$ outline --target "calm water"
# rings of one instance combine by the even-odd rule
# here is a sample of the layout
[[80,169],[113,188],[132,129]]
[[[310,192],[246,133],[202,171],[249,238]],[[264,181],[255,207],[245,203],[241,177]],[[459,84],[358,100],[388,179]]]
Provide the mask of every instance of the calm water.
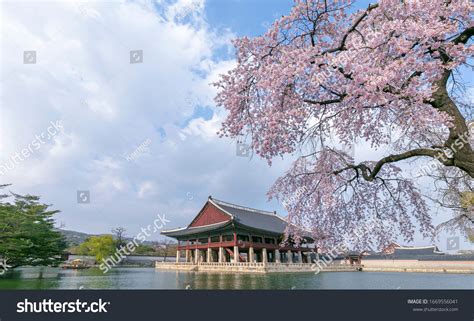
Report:
[[105,275],[98,269],[78,270],[42,269],[42,274],[40,278],[40,268],[22,268],[0,278],[0,289],[474,289],[474,275],[450,274],[411,273],[369,272],[327,272],[316,275],[312,273],[296,274],[272,274],[266,275],[190,272],[158,271],[153,268],[114,268]]

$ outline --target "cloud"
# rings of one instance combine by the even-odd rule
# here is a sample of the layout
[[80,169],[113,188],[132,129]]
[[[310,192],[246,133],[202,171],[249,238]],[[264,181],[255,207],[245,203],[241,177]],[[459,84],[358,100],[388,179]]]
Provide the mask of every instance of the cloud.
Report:
[[[184,226],[196,215],[209,195],[239,204],[283,212],[282,207],[274,201],[268,205],[265,194],[274,180],[289,168],[291,157],[274,161],[272,167],[256,157],[237,157],[235,142],[218,138],[215,134],[225,116],[225,112],[214,107],[215,88],[209,85],[237,63],[227,58],[232,50],[229,40],[235,37],[233,31],[208,25],[205,15],[206,2],[194,0],[157,0],[140,2],[2,2],[2,91],[0,113],[0,167],[32,142],[36,136],[46,132],[51,122],[62,120],[63,129],[4,175],[0,175],[0,183],[12,183],[11,191],[40,195],[45,202],[62,211],[56,219],[66,224],[65,228],[92,233],[108,233],[113,227],[124,226],[130,235],[137,233],[143,225],[147,227],[159,212],[171,220],[169,227]],[[356,145],[356,160],[377,159],[381,154],[362,143]],[[90,190],[91,204],[77,204],[77,190]],[[23,64],[23,53],[26,49],[36,51],[37,64]],[[130,64],[131,50],[142,50],[143,62]],[[466,95],[473,100],[473,90]]]
[[152,194],[154,190],[154,183],[149,181],[146,181],[139,185],[138,197],[140,198],[144,198],[148,195]]
[[[3,83],[0,154],[0,165],[44,131],[51,121],[62,120],[63,130],[33,154],[0,178],[0,183],[12,183],[11,191],[40,195],[44,201],[61,210],[57,220],[65,222],[67,228],[93,233],[107,233],[112,227],[125,226],[131,235],[147,224],[160,212],[171,220],[170,227],[187,225],[209,195],[248,205],[274,209],[277,204],[267,205],[265,194],[273,181],[288,166],[288,161],[282,161],[269,168],[264,161],[236,156],[234,142],[216,137],[216,133],[224,116],[223,111],[215,109],[213,101],[216,89],[209,85],[236,63],[216,53],[231,51],[230,40],[234,35],[228,30],[213,30],[206,22],[202,1],[185,14],[187,1],[160,1],[154,2],[139,1],[135,2],[30,3],[2,3],[3,35],[2,77]],[[91,204],[77,204],[76,190],[90,190]],[[23,64],[24,50],[36,50],[37,64]],[[142,63],[130,63],[131,50],[142,50]],[[139,148],[145,141],[149,142],[143,150]],[[126,158],[135,151],[133,160]],[[203,115],[203,110],[210,111],[210,115]]]

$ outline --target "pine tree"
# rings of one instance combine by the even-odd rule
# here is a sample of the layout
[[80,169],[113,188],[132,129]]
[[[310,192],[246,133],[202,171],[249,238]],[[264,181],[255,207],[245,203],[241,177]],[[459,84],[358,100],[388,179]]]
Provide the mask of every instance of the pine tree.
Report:
[[[66,243],[63,237],[54,227],[53,215],[59,212],[58,210],[47,210],[51,205],[43,204],[39,201],[39,197],[30,195],[23,196],[13,193],[0,195],[0,258],[5,261],[9,266],[14,267],[26,265],[33,266],[56,266],[63,261],[62,254],[66,247]],[[13,202],[8,202],[6,199],[13,196]],[[0,185],[0,189],[5,187],[9,185]]]

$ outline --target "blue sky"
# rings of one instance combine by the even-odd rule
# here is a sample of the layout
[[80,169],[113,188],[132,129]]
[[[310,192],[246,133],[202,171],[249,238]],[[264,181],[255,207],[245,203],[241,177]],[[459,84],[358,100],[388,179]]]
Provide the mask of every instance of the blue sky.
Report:
[[[213,26],[220,28],[230,28],[237,36],[253,36],[260,35],[266,31],[268,25],[272,23],[275,19],[287,14],[293,4],[293,0],[207,0],[205,11],[207,21]],[[362,0],[356,2],[351,10],[356,10],[366,8],[372,1]]]
[[[43,141],[38,148],[0,175],[0,183],[12,183],[11,191],[40,195],[43,201],[60,210],[57,220],[63,228],[91,233],[109,233],[113,227],[124,226],[131,237],[153,221],[157,214],[165,215],[170,222],[168,228],[183,226],[190,222],[210,195],[230,202],[285,213],[277,201],[267,202],[266,193],[272,184],[290,165],[291,159],[276,160],[271,168],[259,158],[236,156],[236,142],[218,138],[215,134],[226,114],[214,105],[215,88],[208,85],[235,64],[230,40],[238,36],[253,36],[261,34],[274,19],[289,12],[292,0],[159,0],[155,1],[43,2],[16,1],[2,2],[1,79],[0,140],[0,166],[12,163],[12,157],[34,143],[37,137],[47,136],[52,123],[60,123],[61,129]],[[130,52],[136,50],[143,52],[143,61],[130,64]],[[89,191],[90,203],[78,203],[77,191]],[[36,63],[24,64],[25,51],[35,51]],[[355,8],[365,8],[369,2],[361,1]],[[418,244],[425,245],[430,242],[418,239]],[[159,239],[160,235],[154,235],[149,239]]]
[[205,9],[207,20],[210,24],[218,28],[230,28],[237,36],[253,36],[260,35],[266,31],[266,26],[272,23],[275,19],[287,14],[293,2],[292,0],[262,0],[258,1],[246,0],[209,0],[206,4],[206,9]]
[[[209,25],[218,30],[229,30],[234,34],[239,37],[245,36],[249,37],[262,35],[268,28],[271,23],[280,17],[289,13],[291,7],[294,1],[292,0],[206,0],[204,10],[204,19]],[[192,117],[200,116],[209,119],[212,114],[212,108],[200,105]],[[233,55],[233,51],[223,50],[216,50],[215,55],[216,59],[232,59]],[[367,7],[372,2],[365,0],[359,1],[352,7],[351,11],[362,9]],[[185,125],[189,120],[187,118]]]

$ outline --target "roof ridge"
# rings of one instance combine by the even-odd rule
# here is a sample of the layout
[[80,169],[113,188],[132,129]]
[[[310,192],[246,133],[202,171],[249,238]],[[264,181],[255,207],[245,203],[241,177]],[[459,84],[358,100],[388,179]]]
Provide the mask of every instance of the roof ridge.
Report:
[[173,232],[186,229],[189,227],[178,227],[178,228],[166,230],[162,230],[162,232]]
[[436,246],[435,245],[432,245],[428,246],[402,246],[396,247],[394,248],[403,249],[421,249],[432,248],[436,248]]
[[266,211],[253,208],[239,205],[227,202],[213,198],[210,198],[211,200],[216,202],[221,205],[227,206],[248,211],[255,212],[266,215],[270,215],[280,217],[275,213],[277,212]]
[[212,226],[219,225],[226,223],[227,223],[232,220],[226,220],[228,221],[223,221],[209,224],[197,226],[189,226],[185,229],[194,229],[199,228]]

